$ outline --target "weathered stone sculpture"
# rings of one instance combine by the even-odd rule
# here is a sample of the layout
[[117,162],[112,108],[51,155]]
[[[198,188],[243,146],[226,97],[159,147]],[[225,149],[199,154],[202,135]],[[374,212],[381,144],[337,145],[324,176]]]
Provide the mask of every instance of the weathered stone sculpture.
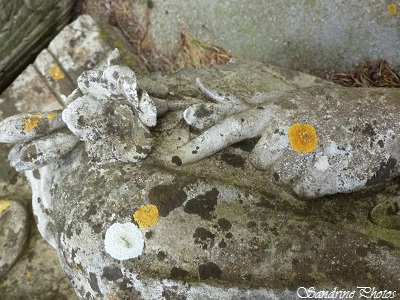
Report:
[[[390,191],[382,195],[366,195],[360,199],[351,194],[332,195],[330,199],[299,200],[298,196],[309,198],[367,188],[398,175],[399,143],[399,124],[395,117],[400,111],[400,93],[396,90],[358,90],[321,86],[293,90],[282,81],[276,80],[269,92],[254,89],[259,83],[251,80],[251,64],[226,76],[231,83],[227,88],[231,95],[220,94],[197,79],[199,91],[184,71],[158,82],[147,78],[136,80],[135,74],[123,65],[116,51],[111,54],[106,70],[85,72],[78,78],[78,88],[67,99],[68,106],[62,111],[26,114],[11,117],[0,123],[1,142],[17,142],[10,154],[11,163],[19,170],[25,170],[33,190],[33,206],[40,232],[57,251],[62,265],[81,299],[267,299],[271,298],[296,299],[296,289],[301,286],[308,287],[354,289],[360,284],[395,291],[400,285],[400,269],[398,200]],[[205,83],[212,81],[206,70],[199,70]],[[218,102],[212,103],[202,98],[201,91]],[[367,216],[375,206],[372,224]],[[248,85],[237,84],[238,77]]]

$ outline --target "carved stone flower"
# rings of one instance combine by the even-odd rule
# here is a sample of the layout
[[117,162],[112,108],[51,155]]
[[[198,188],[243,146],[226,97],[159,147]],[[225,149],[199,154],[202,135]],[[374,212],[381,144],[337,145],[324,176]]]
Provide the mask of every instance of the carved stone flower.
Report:
[[124,64],[118,50],[116,48],[108,57],[108,67],[104,71],[94,70],[84,72],[77,80],[78,86],[67,99],[68,106],[62,111],[20,114],[7,118],[0,123],[0,142],[11,143],[17,143],[10,152],[9,157],[11,164],[19,171],[36,169],[62,158],[67,154],[81,141],[85,143],[85,150],[91,160],[100,163],[105,163],[118,161],[129,162],[136,162],[145,158],[151,152],[152,136],[148,128],[155,126],[157,121],[157,107],[145,90],[138,96],[135,73]]

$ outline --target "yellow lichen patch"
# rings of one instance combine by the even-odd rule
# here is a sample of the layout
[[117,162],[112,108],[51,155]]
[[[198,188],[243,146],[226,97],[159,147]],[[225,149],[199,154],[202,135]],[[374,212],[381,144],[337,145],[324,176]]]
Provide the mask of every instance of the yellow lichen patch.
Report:
[[37,115],[36,114],[28,116],[23,119],[24,124],[22,125],[23,129],[23,130],[28,131],[34,129],[38,124],[42,117],[41,115]]
[[397,7],[395,3],[391,3],[387,6],[388,14],[391,15],[395,15],[397,12]]
[[24,275],[25,279],[29,280],[33,278],[31,277],[33,277],[31,273],[28,273]]
[[158,221],[159,217],[159,215],[158,208],[154,205],[145,205],[138,208],[133,215],[134,220],[135,220],[140,228],[146,228],[154,226]]
[[56,115],[56,112],[50,112],[52,113],[48,113],[46,116],[46,117],[48,120],[52,120]]
[[0,213],[9,207],[11,203],[9,200],[0,200]]
[[315,128],[309,124],[304,124],[296,123],[291,126],[288,130],[288,135],[291,147],[298,152],[307,153],[311,152],[315,150],[318,144],[318,139]]
[[53,80],[57,81],[62,79],[66,76],[65,75],[59,67],[57,64],[49,69],[50,74]]

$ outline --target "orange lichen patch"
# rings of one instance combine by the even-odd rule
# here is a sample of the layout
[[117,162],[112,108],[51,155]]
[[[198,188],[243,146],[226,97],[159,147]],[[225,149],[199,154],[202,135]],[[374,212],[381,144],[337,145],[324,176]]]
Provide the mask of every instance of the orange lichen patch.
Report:
[[397,7],[395,3],[390,3],[387,7],[388,14],[391,15],[395,15],[397,12]]
[[0,200],[0,213],[9,207],[11,203],[9,200]]
[[52,120],[56,115],[56,112],[50,112],[52,113],[48,113],[46,116],[46,117],[48,120]]
[[23,130],[28,131],[34,129],[38,124],[42,117],[41,115],[38,115],[34,114],[36,115],[31,115],[24,118],[23,120],[24,124],[22,125],[23,129]]
[[49,69],[50,74],[53,80],[57,81],[62,79],[66,76],[65,75],[59,67],[57,64]]
[[296,123],[291,126],[288,130],[288,135],[291,147],[298,152],[307,153],[311,152],[315,150],[318,144],[318,139],[315,128],[309,124],[304,124]]
[[159,217],[159,215],[158,208],[154,205],[145,205],[138,208],[133,215],[134,220],[136,221],[140,229],[141,228],[146,228],[154,226],[158,221]]

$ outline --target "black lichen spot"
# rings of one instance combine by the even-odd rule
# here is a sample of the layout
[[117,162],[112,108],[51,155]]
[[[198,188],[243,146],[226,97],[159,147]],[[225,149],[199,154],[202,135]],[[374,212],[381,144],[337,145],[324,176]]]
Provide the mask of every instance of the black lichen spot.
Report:
[[72,235],[73,237],[72,227],[71,229],[72,225],[69,225],[67,228],[67,230],[65,232],[66,237],[69,239],[71,239]]
[[380,140],[376,143],[378,144],[380,148],[384,148],[384,142],[381,140]]
[[92,289],[98,293],[102,293],[101,292],[99,288],[97,278],[95,274],[96,273],[90,272],[89,275],[89,282]]
[[76,254],[78,250],[77,248],[73,248],[71,252],[71,260],[74,261],[76,256]]
[[140,154],[149,154],[151,150],[147,147],[143,147],[140,145],[136,145],[136,152]]
[[173,156],[171,160],[171,162],[178,166],[181,166],[182,165],[182,161],[179,156]]
[[151,239],[153,235],[153,231],[149,231],[145,233],[145,238],[147,239]]
[[259,139],[247,139],[245,140],[234,144],[230,147],[238,148],[242,150],[243,151],[247,152],[251,152],[254,148],[256,144]]
[[273,175],[274,179],[277,181],[279,181],[280,177],[278,173],[274,172]]
[[218,243],[219,248],[226,248],[227,245],[223,239],[222,239],[219,244]]
[[202,105],[198,106],[194,113],[194,117],[197,119],[201,119],[206,118],[212,115],[213,111],[208,109],[207,108],[203,103]]
[[374,129],[372,125],[368,123],[367,123],[362,131],[363,134],[371,137],[375,136],[375,134],[376,134]]
[[80,115],[78,119],[77,123],[80,127],[84,127],[86,124],[85,117],[82,115]]
[[243,168],[245,164],[245,159],[241,156],[236,154],[222,153],[221,155],[221,159],[227,163],[227,164],[237,168]]
[[192,151],[192,154],[197,154],[198,152],[199,147],[197,146],[196,145],[196,149]]
[[38,169],[34,169],[32,172],[33,177],[36,179],[40,180],[41,178],[41,177],[40,173]]
[[177,267],[173,267],[170,272],[170,277],[173,279],[183,279],[189,276],[189,272],[183,269]]
[[112,75],[114,79],[118,79],[119,77],[119,73],[116,71],[114,71]]
[[112,105],[107,105],[104,110],[104,114],[108,116],[116,115],[115,114],[115,107]]
[[206,280],[212,278],[217,279],[221,278],[222,272],[218,265],[212,262],[207,262],[209,263],[201,264],[198,266],[198,270],[199,274],[201,280]]
[[266,109],[265,108],[261,106],[258,106],[257,109],[262,110]]
[[109,281],[114,281],[122,278],[123,276],[121,269],[118,267],[107,266],[103,268],[103,272],[102,277],[103,277]]
[[151,204],[152,204],[158,207],[160,217],[166,217],[170,212],[179,207],[186,201],[187,195],[182,189],[175,185],[171,184],[172,185],[161,185],[153,187],[149,192],[148,197]]
[[382,182],[383,181],[390,178],[392,176],[392,172],[395,168],[397,163],[397,159],[391,157],[385,162],[381,162],[379,169],[375,173],[372,178],[368,179],[366,183],[366,186],[370,186],[375,185]]
[[195,245],[196,244],[200,244],[203,250],[213,246],[214,242],[215,235],[209,231],[202,227],[197,227],[193,236]]
[[189,200],[186,204],[184,208],[184,211],[189,214],[195,214],[199,215],[202,219],[209,220],[211,220],[211,214],[214,210],[217,203],[217,198],[219,194],[219,192],[216,188],[212,188],[212,190],[208,191],[203,194],[199,195],[194,198]]
[[41,156],[42,153],[37,153],[37,150],[35,145],[31,145],[27,147],[20,153],[21,159],[22,161],[29,162],[33,162],[37,160],[39,156]]
[[218,223],[219,226],[222,231],[227,231],[231,229],[232,225],[229,221],[230,220],[228,220],[224,218],[220,218],[217,223]]
[[86,219],[90,217],[91,216],[92,216],[96,215],[97,211],[97,204],[95,203],[93,203],[88,206],[90,207],[86,207],[87,210],[83,216],[84,219]]
[[[163,287],[162,297],[166,300],[187,300],[187,296],[184,294],[179,293],[177,290],[177,286],[172,286],[171,288]],[[184,291],[183,293],[185,293]]]
[[80,228],[76,228],[75,231],[76,235],[80,235],[82,231],[82,229]]
[[225,237],[229,239],[231,239],[233,236],[234,235],[230,232],[229,232],[225,234]]
[[159,251],[157,255],[158,260],[160,261],[164,261],[166,257],[166,253],[163,251]]
[[399,203],[395,202],[394,201],[393,206],[389,206],[386,211],[386,215],[389,216],[395,216],[399,215],[400,211]]
[[98,224],[94,224],[92,227],[93,231],[97,234],[101,233],[101,232],[103,228],[103,224],[101,223],[96,223]]
[[33,86],[32,89],[32,91],[38,94],[42,94],[43,92],[43,88],[42,88],[38,86]]
[[247,227],[248,229],[252,229],[256,228],[257,224],[253,221],[249,221],[251,222],[248,222]]

